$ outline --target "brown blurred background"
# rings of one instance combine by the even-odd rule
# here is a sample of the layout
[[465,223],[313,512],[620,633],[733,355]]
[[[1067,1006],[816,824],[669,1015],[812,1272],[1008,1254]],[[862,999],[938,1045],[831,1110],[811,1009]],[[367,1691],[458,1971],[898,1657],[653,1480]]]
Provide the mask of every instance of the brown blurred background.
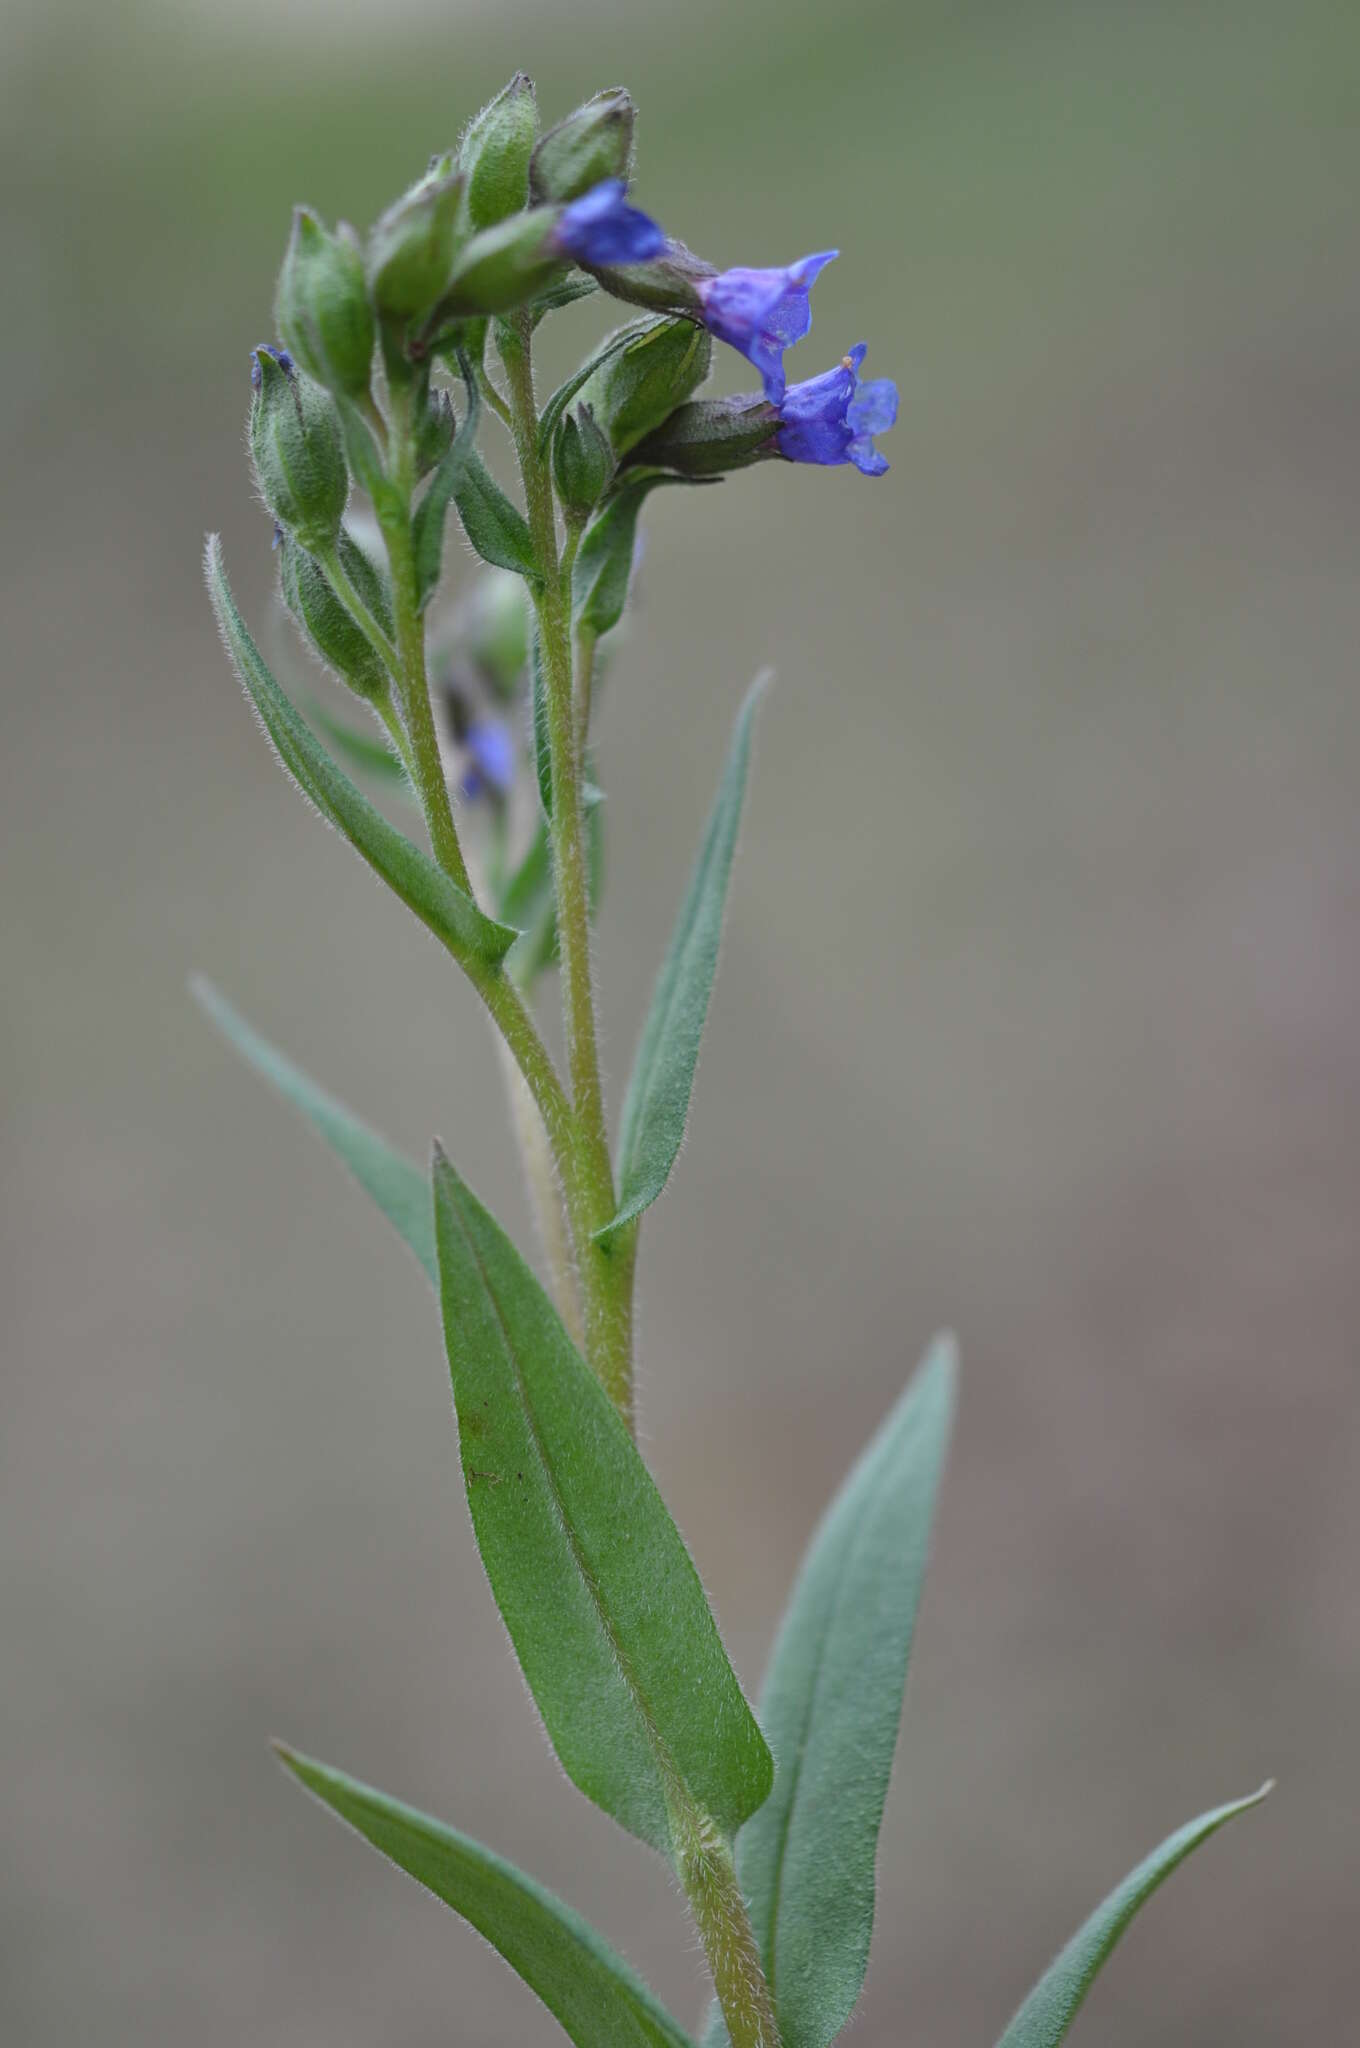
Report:
[[[1360,16],[1347,4],[688,3],[10,4],[0,25],[4,403],[3,1439],[0,1443],[0,2036],[19,2044],[540,2044],[556,2028],[477,1939],[282,1783],[264,1745],[277,1732],[484,1837],[592,1915],[689,2023],[704,2005],[700,1962],[664,1870],[570,1791],[539,1738],[474,1557],[432,1304],[415,1270],[315,1142],[238,1065],[185,995],[199,967],[335,1089],[416,1152],[434,1129],[513,1228],[527,1227],[484,1023],[442,959],[284,786],[222,661],[198,578],[202,531],[220,525],[242,601],[268,615],[269,537],[243,468],[246,349],[263,337],[292,201],[366,223],[515,67],[532,71],[548,117],[621,80],[640,101],[640,200],[717,263],[782,261],[839,242],[794,374],[814,374],[862,335],[903,392],[887,480],[770,468],[650,507],[646,589],[612,682],[602,742],[613,863],[599,941],[615,1100],[742,686],[776,664],[688,1148],[644,1239],[642,1383],[647,1445],[752,1688],[799,1549],[829,1491],[938,1324],[960,1330],[965,1388],[883,1840],[878,1936],[857,2042],[986,2045],[1042,1962],[1111,1881],[1180,1819],[1277,1773],[1276,1798],[1172,1880],[1109,1967],[1077,2031],[1113,2047],[1340,2041],[1360,2004],[1360,1406],[1357,1402],[1360,1006],[1356,541]],[[562,368],[601,326],[585,307],[556,323]]]

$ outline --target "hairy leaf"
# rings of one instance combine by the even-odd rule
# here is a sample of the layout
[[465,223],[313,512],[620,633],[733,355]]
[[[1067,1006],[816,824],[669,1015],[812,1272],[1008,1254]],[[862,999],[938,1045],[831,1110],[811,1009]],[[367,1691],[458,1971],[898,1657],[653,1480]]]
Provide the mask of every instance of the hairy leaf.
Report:
[[311,722],[351,767],[370,774],[378,781],[398,789],[414,801],[414,791],[404,765],[387,741],[372,733],[363,731],[337,716],[319,699],[310,697],[307,701],[307,710]]
[[341,1773],[279,1744],[275,1747],[282,1762],[306,1788],[389,1859],[470,1923],[504,1958],[556,2018],[578,2048],[691,2048],[687,2036],[633,1970],[583,1918],[526,1874],[469,1837]]
[[537,433],[537,450],[540,460],[546,456],[554,430],[564,411],[594,373],[622,350],[630,340],[647,329],[651,322],[634,322],[606,337],[584,363],[553,392],[543,407]]
[[683,1141],[700,1042],[716,970],[727,888],[744,797],[754,711],[769,676],[760,676],[743,701],[698,860],[655,987],[651,1009],[641,1037],[622,1112],[618,1149],[619,1206],[613,1219],[595,1235],[605,1244],[659,1196]]
[[626,1427],[572,1343],[548,1297],[498,1225],[437,1151],[434,1172],[436,1235],[444,1319],[467,1495],[483,1563],[528,1684],[561,1762],[576,1785],[628,1829],[668,1855],[672,1845],[668,1811],[678,1785],[730,1837],[771,1789],[771,1758],[723,1648],[694,1566]]
[[426,1175],[311,1079],[246,1021],[205,976],[197,975],[189,983],[196,1000],[244,1059],[307,1118],[361,1184],[420,1262],[435,1285],[439,1283]]
[[1198,1846],[1231,1819],[1260,1803],[1273,1787],[1270,1781],[1249,1796],[1204,1813],[1171,1835],[1117,1886],[1076,1932],[1030,1992],[1001,2037],[999,2048],[1055,2048],[1066,2034],[1095,1977],[1140,1907],[1173,1870]]
[[772,1797],[744,1830],[738,1846],[738,1870],[772,1989],[784,2048],[825,2048],[847,2022],[862,1989],[873,1923],[877,1840],[899,1726],[905,1677],[926,1560],[934,1505],[954,1410],[956,1361],[952,1339],[939,1338],[829,1506],[809,1547],[779,1631],[762,1694],[761,1719],[777,1761]]
[[575,620],[600,638],[616,626],[626,606],[635,558],[637,520],[645,499],[657,485],[692,481],[657,470],[629,477],[594,516],[584,534],[573,569],[573,608]]
[[540,574],[529,529],[523,516],[486,469],[475,450],[469,449],[452,484],[453,494],[466,535],[474,550],[488,563],[519,573],[532,582],[540,579]]
[[281,763],[312,802],[404,902],[460,960],[470,955],[489,965],[500,961],[519,934],[485,916],[469,896],[454,884],[430,857],[397,831],[342,772],[291,703],[264,662],[240,614],[226,580],[218,536],[209,537],[205,559],[208,588],[224,643]]

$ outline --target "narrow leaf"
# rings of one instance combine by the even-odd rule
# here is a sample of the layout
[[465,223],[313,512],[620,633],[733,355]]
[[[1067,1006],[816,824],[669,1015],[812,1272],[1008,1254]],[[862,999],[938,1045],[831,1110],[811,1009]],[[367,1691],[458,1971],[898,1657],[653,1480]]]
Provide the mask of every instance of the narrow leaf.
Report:
[[522,514],[488,472],[475,450],[469,450],[453,482],[453,494],[468,540],[476,552],[488,563],[519,573],[531,581],[539,580],[540,574],[529,529]]
[[672,1847],[668,1808],[677,1784],[729,1838],[766,1797],[773,1773],[769,1752],[732,1671],[691,1559],[622,1420],[572,1343],[548,1297],[503,1232],[437,1150],[434,1171],[435,1222],[445,1334],[452,1375],[464,1479],[477,1542],[497,1603],[551,1741],[572,1782],[629,1830],[668,1855]]
[[427,1182],[424,1174],[312,1080],[282,1052],[254,1030],[205,976],[193,976],[189,987],[198,1003],[250,1066],[305,1115],[371,1197],[425,1269],[433,1284],[439,1284]]
[[686,1124],[700,1042],[716,970],[727,888],[744,797],[754,712],[769,675],[761,675],[751,687],[740,710],[718,792],[695,869],[655,987],[651,1008],[638,1048],[622,1112],[618,1149],[619,1206],[614,1218],[595,1235],[604,1244],[655,1200],[664,1187],[679,1149]]
[[1270,1780],[1251,1795],[1204,1813],[1171,1835],[1117,1886],[1077,1931],[1030,1992],[1002,2035],[998,2048],[1055,2048],[1066,2034],[1093,1981],[1140,1907],[1170,1874],[1197,1847],[1231,1819],[1260,1803],[1273,1787]]
[[779,1630],[761,1700],[761,1719],[777,1761],[772,1797],[742,1833],[737,1866],[772,1989],[784,2048],[825,2048],[846,2023],[862,1989],[874,1916],[876,1846],[900,1720],[905,1677],[927,1554],[933,1510],[954,1411],[956,1360],[952,1339],[938,1339],[838,1492],[812,1539]]
[[441,571],[447,510],[474,446],[481,401],[473,367],[465,352],[459,351],[459,360],[466,396],[466,416],[441,460],[414,514],[412,532],[419,609],[424,610],[435,592]]
[[689,2039],[634,1971],[585,1920],[544,1887],[476,1841],[352,1778],[277,1744],[278,1757],[302,1785],[395,1864],[471,1924],[496,1949],[551,2012],[578,2048],[690,2048]]
[[371,775],[384,784],[396,788],[414,801],[414,792],[404,765],[388,743],[380,737],[357,728],[337,716],[320,700],[314,697],[307,700],[307,711],[311,722],[350,766]]
[[594,516],[583,537],[573,570],[573,607],[575,620],[601,638],[616,626],[626,606],[634,564],[637,518],[650,491],[662,484],[691,481],[654,470],[626,481]]
[[499,962],[518,936],[514,930],[487,918],[465,892],[454,885],[433,860],[396,830],[343,773],[296,710],[267,667],[245,625],[226,580],[218,536],[209,537],[205,558],[208,588],[224,644],[281,762],[303,792],[431,931],[460,959],[470,954],[491,965]]
[[551,752],[546,682],[538,624],[535,618],[530,627],[530,664],[531,708],[536,778],[541,805],[545,818],[551,818],[553,806]]

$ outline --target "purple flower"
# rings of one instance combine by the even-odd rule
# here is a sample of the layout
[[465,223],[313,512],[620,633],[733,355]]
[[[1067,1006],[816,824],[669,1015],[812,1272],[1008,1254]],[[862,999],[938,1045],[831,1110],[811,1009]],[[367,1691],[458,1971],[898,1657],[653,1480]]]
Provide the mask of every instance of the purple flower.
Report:
[[742,353],[761,374],[768,400],[778,405],[785,393],[782,351],[804,337],[811,327],[809,290],[822,269],[840,252],[833,250],[811,255],[784,269],[733,269],[696,282],[704,323],[710,331]]
[[482,719],[472,723],[463,736],[462,743],[466,759],[460,786],[462,796],[470,801],[487,794],[501,802],[513,787],[516,765],[516,749],[514,736],[510,727],[499,719]]
[[294,368],[293,359],[287,350],[279,346],[263,344],[252,351],[250,378],[252,389],[260,390],[262,381],[262,370],[258,359],[261,352],[272,357],[286,374],[291,375]]
[[626,203],[626,183],[620,179],[606,179],[565,207],[553,231],[553,240],[562,252],[589,268],[647,262],[664,248],[665,238],[659,226],[644,213]]
[[866,476],[882,475],[890,466],[873,446],[872,436],[893,426],[898,412],[898,389],[890,378],[862,382],[858,373],[868,348],[861,342],[833,369],[816,378],[789,387],[783,399],[777,436],[779,452],[791,461],[827,465],[852,463]]

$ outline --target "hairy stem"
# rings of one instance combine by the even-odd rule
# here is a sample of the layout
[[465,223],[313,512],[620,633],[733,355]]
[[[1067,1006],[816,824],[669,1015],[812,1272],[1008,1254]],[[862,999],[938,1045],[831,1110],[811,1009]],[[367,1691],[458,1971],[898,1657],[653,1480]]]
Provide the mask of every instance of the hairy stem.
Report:
[[587,1358],[625,1420],[632,1426],[632,1302],[634,1261],[630,1249],[605,1251],[592,1234],[612,1219],[615,1203],[599,1066],[590,952],[589,902],[574,712],[569,589],[559,557],[554,503],[549,472],[537,449],[537,418],[531,356],[531,322],[522,314],[502,342],[512,424],[530,531],[542,578],[534,594],[545,686],[553,801],[550,825],[570,1078],[579,1134],[580,1185],[568,1197],[585,1320]]
[[746,1904],[736,1877],[731,1851],[712,1823],[700,1814],[682,1809],[671,1817],[677,1838],[677,1866],[706,1955],[732,2048],[781,2048],[773,2006]]

